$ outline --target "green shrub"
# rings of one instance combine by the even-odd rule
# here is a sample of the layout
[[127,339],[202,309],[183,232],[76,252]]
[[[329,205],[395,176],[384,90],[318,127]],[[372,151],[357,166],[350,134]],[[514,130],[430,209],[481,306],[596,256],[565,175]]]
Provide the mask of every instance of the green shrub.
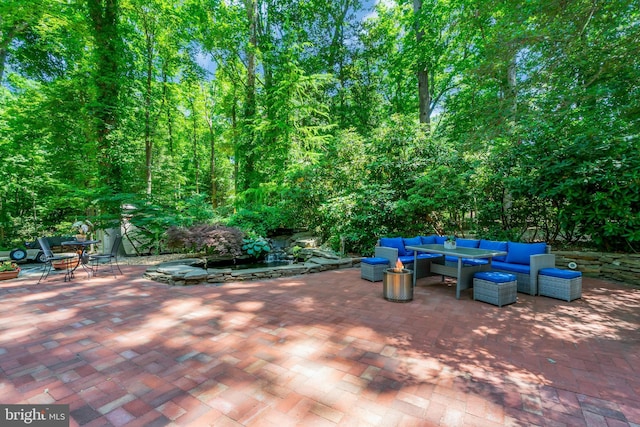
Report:
[[245,209],[241,209],[236,213],[227,221],[227,225],[236,227],[241,229],[248,233],[253,233],[260,236],[267,236],[273,231],[283,226],[283,221],[284,217],[281,213],[280,209],[275,207],[262,205],[253,210]]
[[263,257],[272,250],[269,243],[265,238],[261,237],[256,237],[254,238],[247,238],[243,239],[242,250],[248,254],[258,259]]

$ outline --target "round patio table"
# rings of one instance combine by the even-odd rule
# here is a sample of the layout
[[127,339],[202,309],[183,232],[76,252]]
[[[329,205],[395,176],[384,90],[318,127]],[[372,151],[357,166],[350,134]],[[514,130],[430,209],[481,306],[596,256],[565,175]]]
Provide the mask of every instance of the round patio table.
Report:
[[78,266],[82,265],[83,269],[87,272],[88,277],[91,277],[92,271],[91,267],[88,264],[88,259],[87,250],[91,245],[96,244],[101,242],[101,240],[75,240],[71,241],[60,242],[62,246],[68,246],[75,247],[78,252],[79,260],[77,264],[70,272],[70,278],[74,278],[74,273]]

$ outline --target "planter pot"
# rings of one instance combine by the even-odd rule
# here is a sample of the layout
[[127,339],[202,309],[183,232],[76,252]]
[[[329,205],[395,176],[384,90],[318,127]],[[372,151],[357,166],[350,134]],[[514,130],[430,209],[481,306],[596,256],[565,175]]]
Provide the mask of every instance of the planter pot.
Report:
[[447,249],[456,249],[456,243],[454,242],[445,241],[444,244],[444,248]]
[[77,257],[73,258],[71,258],[54,262],[52,264],[53,268],[57,270],[69,270],[74,268],[78,266],[79,258]]
[[6,271],[0,272],[0,280],[5,280],[17,278],[19,274],[20,270],[19,268],[16,270],[10,271]]

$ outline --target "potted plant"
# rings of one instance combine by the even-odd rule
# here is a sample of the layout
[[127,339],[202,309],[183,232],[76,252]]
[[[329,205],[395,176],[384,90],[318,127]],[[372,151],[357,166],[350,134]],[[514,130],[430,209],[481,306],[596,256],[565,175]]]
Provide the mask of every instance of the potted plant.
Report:
[[80,220],[73,223],[72,226],[73,230],[77,233],[75,238],[79,241],[85,241],[88,235],[92,232],[93,228],[93,224],[88,220]]
[[11,279],[18,277],[20,271],[20,267],[16,263],[9,261],[3,261],[0,265],[0,280],[4,280]]
[[448,236],[444,243],[445,250],[446,249],[456,249],[456,239],[454,235],[449,235],[451,236]]

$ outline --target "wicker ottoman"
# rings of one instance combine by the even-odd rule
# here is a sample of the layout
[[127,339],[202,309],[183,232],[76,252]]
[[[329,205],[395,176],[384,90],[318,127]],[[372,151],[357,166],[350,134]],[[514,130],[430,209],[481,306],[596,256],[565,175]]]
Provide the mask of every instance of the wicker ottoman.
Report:
[[383,280],[383,273],[389,266],[389,260],[385,258],[377,257],[373,257],[369,258],[363,258],[361,261],[361,278],[374,282],[381,281]]
[[474,294],[474,300],[486,302],[500,307],[507,304],[515,303],[517,296],[517,283],[515,274],[492,271],[478,272],[474,274],[473,284]]
[[582,273],[578,271],[566,270],[555,268],[545,268],[538,271],[538,289],[539,295],[565,300],[569,302],[575,299],[581,298],[582,284]]

